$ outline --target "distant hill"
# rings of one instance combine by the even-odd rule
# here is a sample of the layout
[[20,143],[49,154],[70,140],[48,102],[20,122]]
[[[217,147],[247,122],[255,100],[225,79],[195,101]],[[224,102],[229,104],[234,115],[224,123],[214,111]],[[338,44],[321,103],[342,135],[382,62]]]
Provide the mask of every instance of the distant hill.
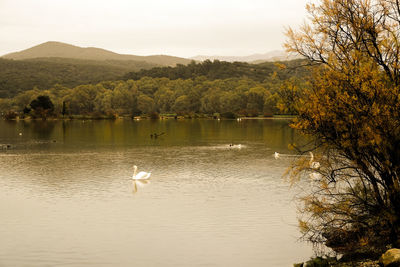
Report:
[[164,55],[141,56],[120,54],[99,48],[89,47],[85,48],[59,42],[50,41],[19,52],[11,53],[3,56],[3,58],[8,59],[20,60],[38,58],[49,58],[53,57],[62,58],[67,58],[87,60],[95,60],[99,61],[106,60],[117,60],[121,61],[125,60],[138,61],[142,61],[163,66],[174,66],[177,64],[188,64],[192,60],[183,58]]
[[217,60],[231,62],[245,62],[257,64],[258,63],[266,62],[283,61],[287,61],[291,60],[298,59],[301,57],[299,56],[288,55],[285,51],[276,50],[263,54],[255,54],[247,56],[219,56],[215,55],[213,56],[209,56],[201,55],[193,57],[191,59],[199,61],[210,60]]

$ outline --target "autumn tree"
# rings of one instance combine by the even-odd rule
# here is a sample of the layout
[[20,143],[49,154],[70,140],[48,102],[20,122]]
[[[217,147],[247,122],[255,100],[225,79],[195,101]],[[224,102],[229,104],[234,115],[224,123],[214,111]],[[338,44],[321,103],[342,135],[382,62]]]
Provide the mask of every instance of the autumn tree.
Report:
[[46,119],[50,114],[51,116],[54,110],[54,106],[49,96],[45,95],[41,95],[36,98],[37,99],[32,100],[30,104],[31,112],[34,117],[41,117],[42,119]]
[[148,114],[151,112],[154,112],[154,104],[155,106],[154,100],[150,97],[144,94],[142,94],[138,96],[137,101],[137,106],[139,110],[143,113]]
[[[316,244],[322,243],[341,253],[362,253],[379,252],[387,247],[400,245],[400,67],[400,0],[321,0],[318,5],[311,4],[307,6],[310,21],[296,31],[288,28],[286,46],[289,51],[298,53],[309,60],[315,66],[307,85],[296,98],[298,116],[292,127],[314,137],[315,158],[301,157],[290,170],[293,177],[310,177],[313,185],[303,199],[303,217],[300,221],[300,225],[306,239]],[[320,166],[316,166],[315,161],[319,161]]]
[[250,116],[256,116],[261,113],[262,113],[264,104],[266,97],[267,92],[265,88],[264,88],[260,86],[256,87],[250,88],[246,94],[247,98],[247,109]]

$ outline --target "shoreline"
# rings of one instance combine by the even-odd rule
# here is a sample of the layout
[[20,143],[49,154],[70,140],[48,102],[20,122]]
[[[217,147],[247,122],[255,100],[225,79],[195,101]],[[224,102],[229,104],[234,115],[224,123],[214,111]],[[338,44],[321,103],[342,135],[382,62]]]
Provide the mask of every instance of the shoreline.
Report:
[[36,118],[29,117],[21,118],[19,117],[11,119],[1,118],[0,119],[6,121],[58,121],[81,120],[131,120],[135,121],[142,120],[186,120],[198,119],[217,120],[217,121],[224,120],[228,121],[237,120],[239,121],[244,120],[287,120],[296,118],[296,116],[288,115],[279,115],[268,117],[247,117],[227,118],[208,116],[204,115],[190,116],[166,116],[161,115],[157,118],[152,118],[149,116],[118,116],[114,117],[108,116],[72,115],[64,118],[60,117]]

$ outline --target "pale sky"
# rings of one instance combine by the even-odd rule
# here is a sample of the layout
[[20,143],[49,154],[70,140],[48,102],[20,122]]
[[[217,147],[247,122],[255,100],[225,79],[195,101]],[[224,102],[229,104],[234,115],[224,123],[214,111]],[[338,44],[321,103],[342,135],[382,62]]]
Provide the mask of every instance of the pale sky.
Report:
[[284,30],[287,26],[297,27],[306,19],[305,5],[310,0],[106,0],[0,0],[0,55],[25,49],[47,41],[58,41],[85,47],[99,47],[119,53],[142,55],[162,54],[186,57],[201,55],[241,56],[268,52],[274,50],[283,50],[282,45],[285,39]]

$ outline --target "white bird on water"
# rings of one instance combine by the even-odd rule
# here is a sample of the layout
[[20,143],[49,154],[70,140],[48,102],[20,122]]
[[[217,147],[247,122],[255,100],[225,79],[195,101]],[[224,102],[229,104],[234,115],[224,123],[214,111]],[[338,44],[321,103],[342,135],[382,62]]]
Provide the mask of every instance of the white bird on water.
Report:
[[280,157],[280,154],[277,152],[274,153],[274,158],[277,159],[281,158]]
[[[314,157],[312,152],[308,152],[310,153],[310,160],[309,164],[311,169],[316,170],[318,170],[320,167],[320,163],[316,161],[314,161]],[[321,173],[320,173],[313,171],[314,172],[310,173],[310,178],[313,180],[317,180],[321,179],[322,176]]]
[[134,167],[134,172],[132,178],[132,179],[136,180],[147,179],[151,176],[151,173],[150,172],[146,172],[142,171],[136,174],[137,170],[137,166],[135,164]]
[[316,161],[314,161],[314,157],[312,152],[308,152],[310,153],[310,158],[311,156],[310,160],[309,165],[310,163],[310,168],[315,169],[319,169],[320,167],[320,163]]
[[142,171],[138,173],[136,173],[137,171],[137,167],[138,166],[134,165],[134,172],[132,176],[134,188],[134,192],[137,192],[137,185],[142,186],[145,184],[149,183],[148,179],[150,178],[151,174],[150,172],[146,172]]

